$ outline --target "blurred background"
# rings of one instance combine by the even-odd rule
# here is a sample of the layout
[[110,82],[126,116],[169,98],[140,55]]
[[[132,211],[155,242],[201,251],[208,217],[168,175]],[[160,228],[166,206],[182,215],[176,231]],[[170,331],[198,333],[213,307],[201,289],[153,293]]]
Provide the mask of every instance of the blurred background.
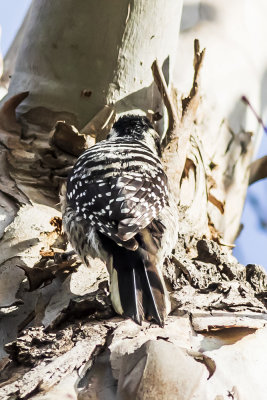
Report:
[[[266,179],[253,184],[249,187],[242,217],[243,228],[241,233],[236,242],[236,246],[234,250],[234,254],[241,263],[245,265],[250,263],[262,265],[267,271],[267,183]],[[1,37],[1,52],[4,57],[7,52],[9,47],[13,40],[18,29],[19,28],[32,0],[0,0],[0,15]],[[258,153],[255,158],[261,157],[267,154],[267,139],[266,134],[263,134],[261,143],[259,147]],[[267,115],[265,120],[267,121]]]
[[0,0],[0,19],[1,33],[2,31],[1,38],[1,51],[3,56],[5,55],[16,34],[18,30],[29,7],[31,0]]

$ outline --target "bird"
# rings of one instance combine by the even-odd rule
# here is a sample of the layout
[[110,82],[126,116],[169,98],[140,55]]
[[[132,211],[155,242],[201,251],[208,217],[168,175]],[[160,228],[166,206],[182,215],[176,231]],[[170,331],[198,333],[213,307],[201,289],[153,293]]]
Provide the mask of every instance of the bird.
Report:
[[62,215],[63,228],[73,248],[84,263],[89,266],[88,258],[99,258],[106,264],[110,278],[110,297],[115,312],[126,318],[130,318],[140,325],[145,320],[155,323],[162,327],[170,310],[170,302],[162,272],[163,260],[171,254],[178,236],[176,206],[170,192],[168,181],[160,159],[160,136],[146,116],[125,114],[115,122],[106,139],[99,142],[87,149],[79,156],[68,177],[62,204]]

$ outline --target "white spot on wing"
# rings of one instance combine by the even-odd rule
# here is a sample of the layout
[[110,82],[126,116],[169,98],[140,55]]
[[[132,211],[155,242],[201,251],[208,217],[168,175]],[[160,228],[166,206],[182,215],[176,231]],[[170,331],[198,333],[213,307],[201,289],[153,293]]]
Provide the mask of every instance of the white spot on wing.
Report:
[[126,190],[135,191],[137,190],[135,186],[126,186],[125,188]]

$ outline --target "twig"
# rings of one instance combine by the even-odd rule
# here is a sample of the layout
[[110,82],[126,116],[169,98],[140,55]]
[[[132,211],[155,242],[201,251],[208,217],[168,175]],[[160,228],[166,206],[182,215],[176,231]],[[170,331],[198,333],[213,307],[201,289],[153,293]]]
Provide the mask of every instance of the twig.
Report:
[[101,140],[105,139],[112,126],[115,121],[116,114],[115,111],[114,107],[107,105],[105,105],[83,128],[80,133],[86,136],[94,138],[97,142]]
[[263,157],[258,159],[253,162],[250,166],[250,170],[249,185],[250,185],[259,180],[263,179],[267,177],[267,156],[265,156]]
[[193,84],[190,93],[186,98],[182,100],[182,115],[179,119],[177,108],[168,91],[167,85],[162,72],[158,64],[157,60],[152,63],[152,69],[154,80],[157,86],[167,110],[169,119],[169,123],[167,131],[162,143],[162,161],[169,179],[170,186],[175,199],[178,200],[179,192],[179,184],[185,165],[188,149],[190,136],[192,133],[192,126],[193,126],[199,101],[199,93],[198,89],[199,85],[199,74],[204,58],[205,50],[200,52],[199,47],[199,41],[196,39],[194,43],[194,75]]
[[267,133],[267,128],[264,124],[263,120],[262,119],[258,114],[247,98],[246,96],[242,96],[241,99],[245,104],[249,106],[254,115],[259,123],[263,128],[265,133]]
[[172,139],[173,133],[178,125],[179,123],[179,119],[177,113],[176,108],[168,92],[168,88],[162,71],[159,65],[157,60],[155,60],[151,67],[154,79],[162,98],[165,106],[167,110],[169,122],[168,123],[168,128],[165,136],[162,143],[163,149]]
[[190,106],[192,107],[194,112],[195,112],[198,105],[198,101],[199,99],[197,97],[199,85],[199,77],[201,68],[203,63],[205,52],[205,47],[200,53],[200,49],[199,40],[195,38],[194,43],[194,74],[193,83],[189,96],[183,99],[182,102],[182,106],[183,110],[182,113],[183,117],[184,117],[189,107],[189,104],[193,104],[192,103],[193,98],[198,100],[194,102],[196,103],[194,107]]

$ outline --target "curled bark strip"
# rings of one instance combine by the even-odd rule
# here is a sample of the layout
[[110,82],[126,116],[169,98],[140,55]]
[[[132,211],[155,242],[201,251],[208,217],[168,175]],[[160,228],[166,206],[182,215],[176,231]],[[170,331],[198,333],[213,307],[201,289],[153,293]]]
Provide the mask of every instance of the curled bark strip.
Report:
[[0,127],[5,130],[9,131],[20,132],[21,128],[20,124],[17,123],[15,111],[17,107],[29,94],[28,90],[27,92],[23,92],[13,96],[5,102],[0,110]]
[[96,139],[96,141],[100,141],[104,139],[107,135],[112,126],[115,121],[116,114],[114,109],[112,106],[106,105],[92,118],[89,123],[85,125],[83,129],[81,131],[82,134],[86,136],[91,136],[91,137]]
[[72,125],[67,124],[63,121],[58,121],[53,132],[51,136],[50,143],[55,145],[62,150],[68,153],[73,155],[78,156],[82,153],[85,148],[85,140],[84,136],[79,134],[78,130]]
[[214,206],[218,208],[222,215],[224,212],[224,203],[219,200],[214,196],[210,193],[208,195],[208,201],[210,201]]
[[236,313],[229,313],[222,311],[213,311],[212,315],[210,315],[206,312],[198,313],[196,312],[192,314],[192,323],[193,329],[197,332],[224,331],[228,329],[239,329],[239,335],[237,335],[236,340],[239,340],[242,336],[247,334],[252,333],[257,329],[264,327],[266,323],[266,314],[254,313],[249,312],[251,311]]
[[216,370],[216,364],[214,360],[212,358],[205,355],[199,352],[193,351],[187,351],[187,353],[191,356],[197,361],[205,365],[209,372],[209,376],[208,379],[210,379],[215,372]]
[[58,274],[63,273],[68,274],[74,272],[79,264],[76,259],[77,258],[64,260],[59,263],[54,263],[50,256],[42,258],[40,262],[39,262],[32,268],[28,267],[25,265],[21,266],[19,265],[17,266],[24,271],[27,278],[29,282],[29,291],[33,291],[44,285],[44,286],[51,283],[53,279],[55,279]]
[[267,155],[254,161],[250,166],[250,170],[249,185],[250,185],[259,180],[263,179],[267,177]]
[[0,191],[4,193],[7,197],[13,201],[16,207],[19,205],[30,204],[30,200],[25,193],[22,192],[18,187],[14,179],[10,176],[9,169],[9,165],[7,161],[7,152],[5,149],[4,151],[0,152],[0,166],[1,170],[0,181]]

